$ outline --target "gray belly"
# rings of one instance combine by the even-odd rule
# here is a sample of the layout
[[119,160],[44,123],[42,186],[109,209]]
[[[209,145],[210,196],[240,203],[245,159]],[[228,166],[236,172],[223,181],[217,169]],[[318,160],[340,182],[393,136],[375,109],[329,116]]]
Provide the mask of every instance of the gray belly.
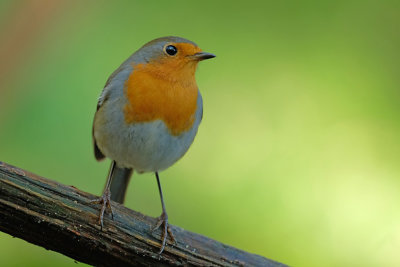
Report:
[[129,124],[125,123],[122,111],[111,101],[104,105],[98,112],[103,114],[100,116],[96,116],[94,125],[95,129],[94,133],[97,145],[104,154],[111,159],[116,161],[120,167],[132,168],[140,172],[150,172],[161,171],[169,167],[184,155],[192,143],[196,134],[202,118],[202,105],[201,96],[199,96],[198,106],[195,117],[195,121],[191,129],[177,136],[171,135],[167,127],[160,119],[152,122]]

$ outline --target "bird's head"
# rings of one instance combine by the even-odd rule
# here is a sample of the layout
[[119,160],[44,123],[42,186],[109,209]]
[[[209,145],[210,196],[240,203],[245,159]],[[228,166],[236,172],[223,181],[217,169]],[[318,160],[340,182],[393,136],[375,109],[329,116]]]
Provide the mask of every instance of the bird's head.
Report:
[[170,36],[156,39],[147,43],[136,52],[135,56],[140,60],[136,60],[140,68],[144,68],[156,75],[169,80],[178,80],[183,81],[189,79],[194,79],[196,69],[198,62],[206,59],[215,58],[214,54],[203,52],[195,43],[183,38]]

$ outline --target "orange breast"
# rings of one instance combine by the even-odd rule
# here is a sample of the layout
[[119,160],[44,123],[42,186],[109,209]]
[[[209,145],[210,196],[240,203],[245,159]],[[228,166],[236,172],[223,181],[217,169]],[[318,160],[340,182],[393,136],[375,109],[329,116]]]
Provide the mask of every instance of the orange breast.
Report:
[[169,62],[165,64],[159,64],[151,63],[135,65],[133,70],[125,85],[125,92],[128,99],[128,102],[124,109],[125,122],[130,123],[138,123],[154,121],[160,119],[166,124],[171,134],[177,136],[191,128],[195,120],[195,114],[197,107],[198,88],[196,84],[194,75],[196,66],[187,65],[183,66],[175,62]]

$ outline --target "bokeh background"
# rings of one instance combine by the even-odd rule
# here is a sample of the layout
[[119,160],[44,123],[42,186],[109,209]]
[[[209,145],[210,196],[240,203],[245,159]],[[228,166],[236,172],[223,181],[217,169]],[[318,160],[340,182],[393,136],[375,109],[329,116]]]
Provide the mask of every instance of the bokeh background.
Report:
[[[200,63],[197,80],[204,99],[204,118],[193,146],[184,158],[161,175],[167,208],[171,223],[248,251],[294,266],[400,266],[400,139],[400,72],[400,1],[394,1],[173,1],[0,1],[0,160],[91,193],[101,194],[110,162],[96,162],[93,155],[91,130],[97,99],[109,75],[132,53],[146,42],[160,36],[175,35],[193,40],[206,51],[215,53],[218,58]],[[0,233],[0,266],[76,266],[72,259]],[[152,174],[134,175],[129,189],[126,206],[155,217],[160,214],[161,208],[155,179]]]

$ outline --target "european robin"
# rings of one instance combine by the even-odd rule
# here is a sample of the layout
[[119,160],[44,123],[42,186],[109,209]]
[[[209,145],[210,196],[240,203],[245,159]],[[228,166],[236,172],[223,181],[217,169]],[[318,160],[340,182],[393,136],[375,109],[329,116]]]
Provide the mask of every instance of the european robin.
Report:
[[214,54],[203,52],[194,42],[178,37],[164,37],[150,41],[133,54],[109,77],[99,98],[93,124],[93,134],[94,154],[98,161],[107,157],[112,160],[111,166],[102,196],[93,202],[102,204],[99,218],[99,222],[103,228],[103,218],[106,207],[110,209],[112,216],[111,200],[123,203],[130,178],[134,170],[139,173],[154,172],[156,177],[162,205],[162,213],[152,231],[157,229],[162,225],[162,241],[159,253],[164,250],[168,234],[174,240],[168,224],[168,216],[166,211],[158,172],[168,168],[184,155],[192,143],[202,119],[202,98],[195,80],[195,74],[198,63],[203,60],[213,58]]

